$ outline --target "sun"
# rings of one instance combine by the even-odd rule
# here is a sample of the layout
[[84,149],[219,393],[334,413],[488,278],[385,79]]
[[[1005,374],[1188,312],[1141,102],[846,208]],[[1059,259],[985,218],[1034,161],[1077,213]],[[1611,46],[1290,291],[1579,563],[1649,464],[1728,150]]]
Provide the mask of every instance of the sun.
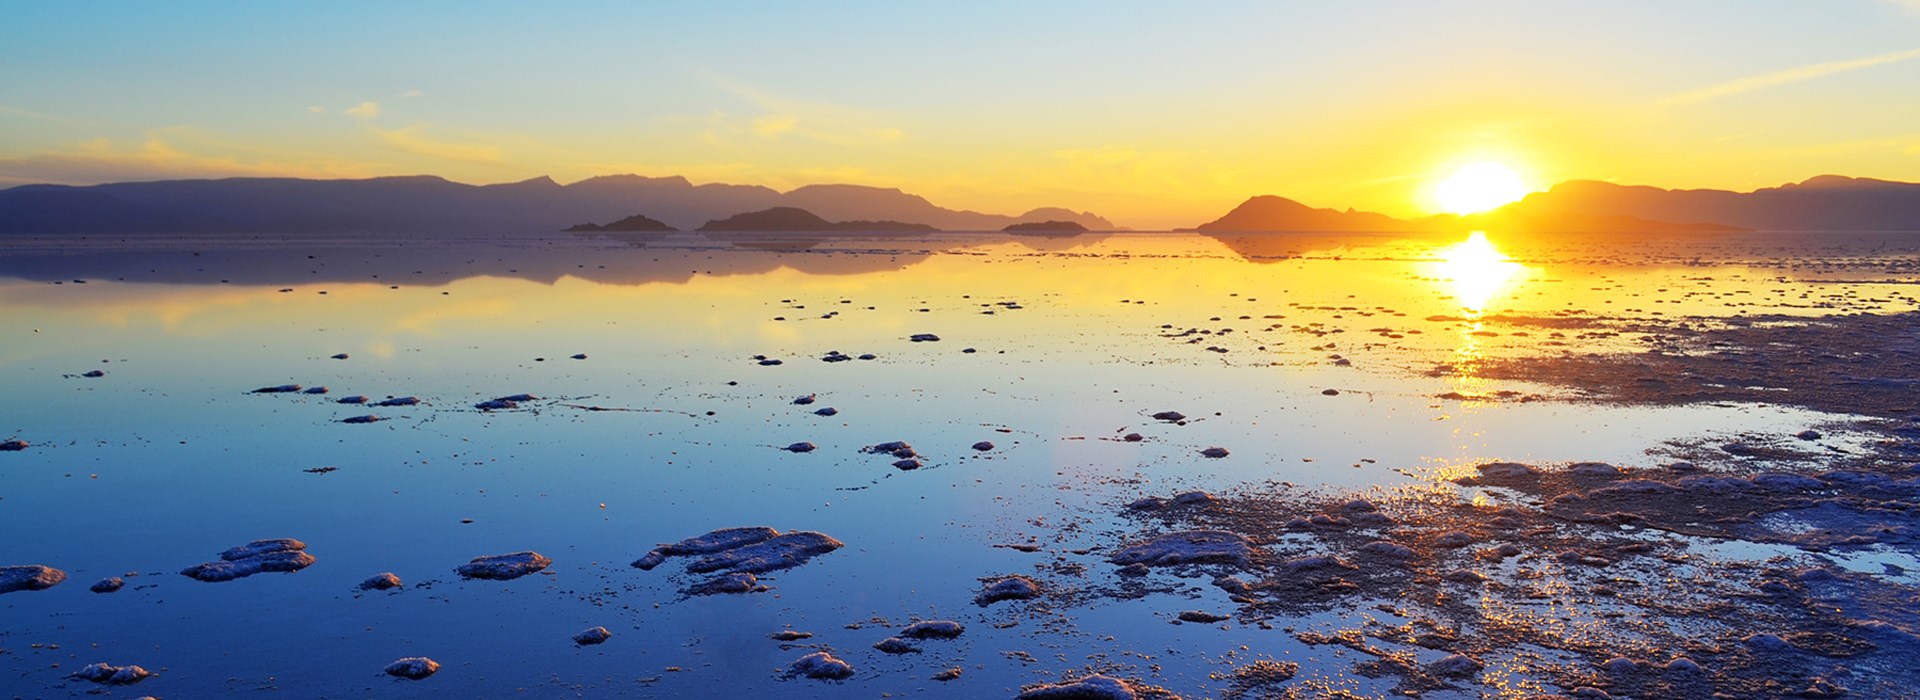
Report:
[[1463,166],[1436,186],[1435,197],[1444,210],[1457,214],[1469,214],[1488,210],[1521,199],[1529,192],[1518,175],[1510,168],[1494,162],[1477,162]]

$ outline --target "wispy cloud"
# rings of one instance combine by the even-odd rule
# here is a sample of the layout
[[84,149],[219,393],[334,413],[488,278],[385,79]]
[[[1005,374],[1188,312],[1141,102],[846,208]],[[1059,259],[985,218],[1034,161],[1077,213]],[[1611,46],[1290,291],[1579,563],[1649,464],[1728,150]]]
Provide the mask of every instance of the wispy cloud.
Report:
[[275,176],[322,178],[363,177],[377,174],[365,164],[340,161],[315,154],[250,150],[223,143],[192,130],[170,129],[149,131],[136,141],[121,141],[99,138],[15,157],[0,157],[0,181],[17,183],[40,182],[70,184],[87,184],[116,181],[206,177]]
[[422,90],[415,88],[417,89],[408,89],[399,94],[398,97],[404,99],[409,99],[421,97],[425,94]]
[[357,118],[366,119],[370,119],[379,116],[381,109],[379,103],[372,101],[365,101],[342,111],[346,114]]
[[1670,96],[1659,101],[1663,105],[1675,105],[1701,102],[1756,90],[1815,79],[1836,74],[1920,58],[1920,48],[1855,59],[1814,64],[1736,80],[1688,92]]
[[391,130],[368,127],[387,146],[398,151],[421,156],[464,163],[495,166],[504,164],[504,155],[500,147],[481,143],[448,141],[432,138],[426,134],[428,126],[423,123]]
[[716,87],[741,99],[761,113],[752,117],[735,116],[724,112],[713,112],[706,120],[706,127],[698,136],[713,146],[735,144],[735,138],[750,135],[762,140],[779,140],[789,135],[833,145],[847,147],[871,146],[904,140],[908,134],[903,128],[884,124],[885,116],[869,110],[839,104],[786,97],[728,77],[713,75],[702,76]]

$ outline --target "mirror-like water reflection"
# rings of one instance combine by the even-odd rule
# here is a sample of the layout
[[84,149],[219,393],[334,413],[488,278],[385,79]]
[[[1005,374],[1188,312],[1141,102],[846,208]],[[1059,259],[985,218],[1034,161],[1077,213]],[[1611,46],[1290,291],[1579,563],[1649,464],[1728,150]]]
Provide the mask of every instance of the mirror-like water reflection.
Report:
[[[1189,696],[1217,694],[1220,657],[1241,644],[1342,676],[1329,651],[1249,627],[1168,626],[1157,614],[1195,602],[1167,594],[1059,612],[973,605],[982,577],[1044,570],[1061,585],[1097,588],[1123,504],[1144,495],[1270,481],[1360,491],[1429,486],[1491,460],[1655,465],[1665,441],[1746,432],[1791,433],[1834,417],[1764,404],[1628,408],[1568,402],[1570,388],[1486,379],[1475,368],[1491,359],[1643,345],[1618,322],[1683,316],[1706,326],[1749,315],[1914,311],[1911,239],[1500,240],[1497,232],[1469,237],[1110,235],[808,238],[778,235],[269,242],[223,237],[8,241],[0,265],[0,381],[11,399],[0,432],[32,446],[0,457],[0,564],[45,563],[73,578],[48,591],[7,594],[0,666],[29,693],[83,693],[93,686],[63,677],[93,660],[165,669],[138,689],[166,698],[277,688],[303,695],[401,696],[525,692],[641,697],[744,692],[836,696],[854,689],[776,678],[804,649],[829,648],[856,665],[859,691],[995,697],[1102,657]],[[626,566],[657,543],[746,524],[829,533],[847,548],[765,577],[765,594],[684,597],[690,574]],[[208,585],[173,573],[237,544],[272,536],[304,539],[318,562],[303,572]],[[532,549],[553,557],[550,572],[511,582],[461,581],[452,570],[473,556]],[[895,658],[868,647],[914,618],[953,618],[969,626],[961,640]],[[379,675],[388,660],[428,654],[447,669],[414,686]],[[924,466],[907,472],[860,448],[892,440],[912,442]],[[389,570],[409,584],[397,593],[357,592],[357,582]],[[420,397],[420,406],[372,407],[336,403],[344,396]],[[607,645],[575,648],[568,636],[594,624],[614,630]],[[766,635],[788,626],[818,635],[785,648]],[[491,412],[474,404],[523,392],[540,398]],[[86,585],[110,575],[127,578],[121,593],[91,594]],[[254,388],[291,383],[328,393],[252,394]],[[925,680],[950,665],[967,671],[952,685]],[[1149,417],[1172,409],[1186,414],[1180,425]]]

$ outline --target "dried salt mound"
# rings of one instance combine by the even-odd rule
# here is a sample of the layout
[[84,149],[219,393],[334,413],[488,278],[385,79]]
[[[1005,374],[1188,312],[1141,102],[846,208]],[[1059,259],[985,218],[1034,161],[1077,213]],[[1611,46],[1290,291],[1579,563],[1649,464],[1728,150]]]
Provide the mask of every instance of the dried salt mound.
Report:
[[1217,563],[1247,566],[1254,555],[1251,543],[1247,538],[1231,532],[1211,530],[1196,530],[1164,534],[1142,543],[1123,548],[1110,556],[1109,561],[1122,565],[1138,563],[1150,566],[1172,566],[1188,564]]
[[1229,451],[1226,448],[1214,446],[1203,449],[1198,452],[1203,456],[1209,458],[1223,458],[1229,455]]
[[932,620],[913,623],[901,631],[899,636],[910,639],[951,639],[963,635],[964,627],[958,622],[943,620]]
[[1814,478],[1797,474],[1776,472],[1757,475],[1749,479],[1755,486],[1772,491],[1781,492],[1808,491],[1826,488],[1826,483]]
[[314,564],[315,558],[303,551],[306,545],[298,540],[287,538],[256,540],[220,553],[220,561],[202,563],[183,569],[180,574],[205,582],[224,582],[265,572],[296,572]]
[[685,589],[684,593],[689,596],[746,593],[764,590],[758,583],[757,577],[750,573],[736,572],[721,575],[693,585]]
[[0,451],[21,451],[26,449],[31,445],[27,441],[18,439],[11,439],[0,443]]
[[1151,415],[1152,419],[1168,422],[1178,422],[1186,419],[1185,415],[1176,411],[1163,411]]
[[[904,457],[912,456],[912,446],[904,441],[890,441],[864,447],[860,451],[864,453],[879,454],[884,453]],[[904,451],[908,454],[898,454]]]
[[573,636],[572,640],[578,645],[598,645],[608,640],[613,635],[605,626],[597,626],[582,631]]
[[801,441],[789,445],[782,449],[795,453],[805,453],[813,451],[817,448],[815,444],[807,441]]
[[18,565],[16,566],[0,566],[0,594],[22,591],[44,590],[63,582],[67,576],[64,571],[42,565]]
[[439,663],[427,657],[408,657],[394,661],[385,667],[384,672],[392,676],[413,680],[418,680],[426,678],[437,672],[440,667]]
[[[1698,493],[1722,494],[1743,492],[1754,488],[1753,482],[1738,477],[1704,476],[1693,476],[1680,479],[1675,486],[1664,489],[1653,489],[1642,486],[1637,487],[1645,490],[1625,493],[1644,493],[1648,494],[1669,493],[1676,487],[1681,490]],[[1607,490],[1601,489],[1591,493],[1598,495]],[[1622,486],[1635,482],[1624,482]],[[1618,491],[1606,492],[1609,493],[1623,493]]]
[[1346,570],[1356,570],[1358,567],[1340,558],[1327,555],[1298,556],[1284,561],[1279,564],[1279,570],[1288,575],[1298,575],[1331,569]]
[[263,387],[254,390],[250,393],[292,393],[301,391],[303,387],[297,384],[280,385]]
[[792,630],[783,630],[769,635],[772,639],[785,642],[801,640],[810,638],[814,636],[812,633]]
[[96,593],[109,593],[116,592],[122,589],[125,584],[124,579],[117,577],[108,577],[97,582],[92,585],[89,590]]
[[549,558],[532,551],[523,551],[514,553],[476,557],[467,564],[459,566],[456,570],[461,577],[472,579],[511,580],[543,570],[552,564]]
[[360,583],[358,587],[362,590],[389,590],[401,587],[402,581],[396,574],[389,572],[384,572],[371,577]]
[[1571,476],[1586,478],[1602,478],[1609,479],[1618,478],[1624,474],[1623,470],[1613,465],[1599,462],[1582,462],[1570,465],[1566,470]]
[[899,637],[889,637],[873,645],[875,649],[888,654],[920,653],[922,649]]
[[372,415],[357,416],[349,417],[341,420],[342,423],[351,424],[367,424],[377,422],[381,420],[378,416]]
[[411,396],[391,398],[371,404],[377,407],[401,407],[418,405],[422,402],[417,397]]
[[657,547],[641,559],[633,562],[632,567],[649,570],[657,566],[670,556],[683,556],[713,553],[765,541],[780,534],[776,529],[762,526],[753,526],[720,529],[674,543]]
[[1463,654],[1454,654],[1427,665],[1427,671],[1434,675],[1444,677],[1456,677],[1469,676],[1477,673],[1484,669],[1484,664],[1476,659]]
[[[1675,494],[1681,492],[1681,488],[1663,482],[1641,479],[1632,479],[1589,491],[1587,496],[1600,498],[1663,495]],[[1711,479],[1717,477],[1689,477],[1689,479]]]
[[1227,616],[1200,610],[1190,610],[1181,612],[1176,616],[1181,621],[1207,624],[1219,622],[1231,619]]
[[1025,687],[1016,700],[1136,700],[1139,696],[1132,686],[1124,681],[1098,674],[1079,679],[1053,684],[1043,684]]
[[115,685],[129,685],[137,683],[153,675],[138,665],[129,665],[122,667],[116,667],[106,663],[94,663],[69,676],[97,683]]
[[1458,531],[1450,531],[1437,536],[1434,540],[1434,545],[1446,548],[1457,548],[1464,547],[1473,543],[1474,539],[1471,535]]
[[995,447],[994,443],[987,441],[980,441],[973,444],[971,448],[976,451],[984,452],[993,450]]
[[1033,579],[1020,575],[1011,575],[989,581],[975,600],[977,605],[984,607],[1003,600],[1024,600],[1039,597],[1042,591],[1041,586]]
[[496,398],[474,404],[474,408],[484,411],[516,409],[518,407],[518,403],[514,401],[504,398]]
[[689,564],[688,570],[697,574],[722,570],[747,573],[763,573],[802,565],[815,556],[831,552],[845,546],[840,541],[818,532],[798,531],[775,536],[769,539],[740,547],[715,553]]
[[1478,470],[1483,477],[1493,479],[1517,479],[1538,476],[1539,470],[1529,465],[1507,462],[1495,462],[1478,466]]
[[854,676],[854,669],[850,664],[833,656],[829,652],[819,651],[804,656],[789,664],[788,678],[797,676],[815,679],[840,680]]
[[1402,560],[1409,560],[1417,557],[1417,552],[1410,547],[1389,541],[1381,540],[1367,543],[1358,548],[1360,552],[1388,558]]

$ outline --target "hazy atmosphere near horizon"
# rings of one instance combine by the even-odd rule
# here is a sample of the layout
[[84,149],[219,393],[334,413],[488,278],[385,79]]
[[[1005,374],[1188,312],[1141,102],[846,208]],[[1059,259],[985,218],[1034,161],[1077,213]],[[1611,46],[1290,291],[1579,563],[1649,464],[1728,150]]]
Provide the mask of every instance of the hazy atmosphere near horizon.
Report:
[[422,698],[928,697],[1036,700],[1916,698],[1920,688],[1920,1],[755,3],[62,3],[0,3],[0,501],[0,697],[154,700],[238,696]]

